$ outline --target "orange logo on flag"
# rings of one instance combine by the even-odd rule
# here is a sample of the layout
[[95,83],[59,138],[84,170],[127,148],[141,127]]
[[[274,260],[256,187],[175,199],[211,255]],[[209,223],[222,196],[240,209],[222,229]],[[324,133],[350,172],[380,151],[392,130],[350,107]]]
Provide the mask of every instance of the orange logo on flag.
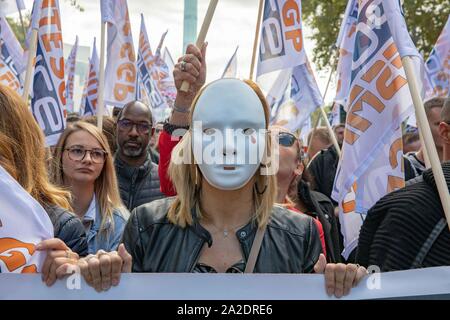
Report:
[[26,266],[28,258],[34,254],[35,250],[35,245],[30,243],[25,243],[13,238],[0,238],[0,259],[7,268],[9,272],[13,272],[19,268],[23,268],[21,273],[37,273],[37,268],[34,264]]

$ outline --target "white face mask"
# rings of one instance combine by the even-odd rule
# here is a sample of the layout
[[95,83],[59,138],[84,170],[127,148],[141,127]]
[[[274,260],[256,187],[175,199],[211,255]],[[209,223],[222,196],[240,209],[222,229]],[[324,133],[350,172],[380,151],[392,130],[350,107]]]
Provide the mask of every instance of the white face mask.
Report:
[[193,153],[200,170],[208,183],[218,189],[225,190],[235,190],[241,188],[249,182],[260,166],[265,149],[266,141],[266,123],[263,106],[257,95],[249,85],[237,79],[220,79],[208,85],[199,98],[196,104],[192,119],[193,123]]

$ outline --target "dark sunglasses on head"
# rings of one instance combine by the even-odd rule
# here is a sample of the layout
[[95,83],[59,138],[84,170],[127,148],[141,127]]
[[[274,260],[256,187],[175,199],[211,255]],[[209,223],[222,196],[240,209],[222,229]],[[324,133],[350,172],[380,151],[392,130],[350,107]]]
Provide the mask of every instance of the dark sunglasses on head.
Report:
[[285,147],[290,147],[294,144],[297,139],[293,134],[285,132],[281,132],[278,134],[278,138],[279,144]]
[[136,122],[126,119],[122,119],[116,122],[120,130],[127,131],[128,133],[131,129],[132,131],[133,126],[136,126],[136,130],[137,130],[139,134],[148,134],[152,127],[152,123],[140,122]]

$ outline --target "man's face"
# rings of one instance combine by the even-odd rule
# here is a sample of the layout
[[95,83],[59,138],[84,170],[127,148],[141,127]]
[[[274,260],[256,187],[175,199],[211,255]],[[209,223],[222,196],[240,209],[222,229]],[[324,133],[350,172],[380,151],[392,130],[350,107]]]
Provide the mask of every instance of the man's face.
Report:
[[339,145],[342,146],[344,138],[344,131],[345,131],[344,127],[337,127],[335,130],[335,134]]
[[442,108],[436,107],[435,107],[430,110],[429,111],[427,115],[433,138],[434,141],[437,149],[442,149],[443,145],[443,141],[439,133],[440,115]]
[[137,158],[142,156],[146,153],[152,133],[152,124],[150,118],[150,113],[147,107],[144,105],[137,103],[127,108],[122,114],[120,118],[117,122],[117,140],[119,148],[119,152],[124,156],[128,157]]

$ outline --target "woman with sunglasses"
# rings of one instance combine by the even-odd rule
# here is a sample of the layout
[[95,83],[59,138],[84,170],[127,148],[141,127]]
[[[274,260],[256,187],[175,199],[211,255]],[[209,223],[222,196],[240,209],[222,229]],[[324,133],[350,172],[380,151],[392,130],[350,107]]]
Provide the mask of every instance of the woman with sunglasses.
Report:
[[129,214],[122,204],[118,189],[114,166],[108,141],[98,128],[91,124],[79,121],[68,127],[61,136],[56,147],[50,174],[54,183],[70,190],[72,194],[72,206],[76,215],[82,220],[86,231],[88,244],[88,253],[93,254],[99,250],[112,251],[117,249],[126,222]]
[[318,229],[322,245],[323,252],[326,256],[328,262],[332,262],[336,263],[341,262],[339,239],[338,230],[336,219],[333,213],[333,204],[324,194],[310,190],[310,183],[311,180],[303,162],[303,154],[301,141],[287,129],[283,127],[274,125],[270,129],[274,135],[278,137],[279,149],[279,169],[277,173],[277,183],[278,189],[277,198],[277,202],[284,205],[287,209],[308,215],[313,218]]

